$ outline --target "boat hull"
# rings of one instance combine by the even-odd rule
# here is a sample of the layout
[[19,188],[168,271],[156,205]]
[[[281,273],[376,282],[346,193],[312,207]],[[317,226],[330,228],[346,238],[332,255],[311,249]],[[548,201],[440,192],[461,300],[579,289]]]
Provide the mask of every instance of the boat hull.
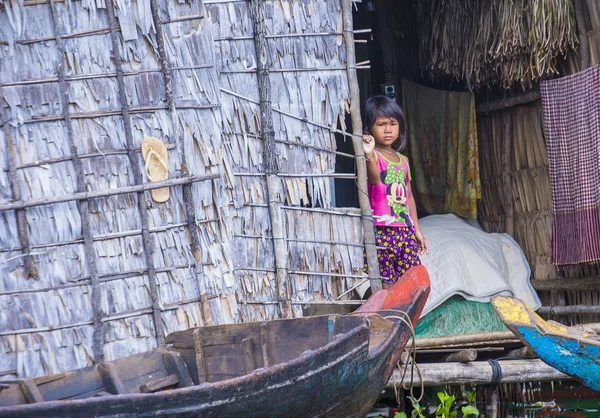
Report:
[[[307,351],[293,361],[255,370],[251,373],[241,377],[149,394],[131,394],[107,396],[77,400],[62,400],[0,408],[0,417],[117,417],[128,416],[145,417],[158,416],[191,417],[311,417],[319,416],[336,417],[362,417],[368,412],[384,388],[411,333],[408,323],[392,317],[397,316],[416,322],[424,306],[429,290],[429,281],[425,268],[420,268],[405,277],[403,282],[380,297],[374,299],[377,303],[367,303],[359,315],[362,324],[318,349]],[[391,330],[375,347],[369,345],[373,343],[374,324],[382,320]]]
[[600,391],[600,341],[591,338],[595,333],[580,329],[564,326],[558,323],[545,321],[530,308],[518,299],[503,297],[492,298],[492,304],[502,320],[517,337],[534,351],[541,360],[560,371],[575,378],[595,391]]

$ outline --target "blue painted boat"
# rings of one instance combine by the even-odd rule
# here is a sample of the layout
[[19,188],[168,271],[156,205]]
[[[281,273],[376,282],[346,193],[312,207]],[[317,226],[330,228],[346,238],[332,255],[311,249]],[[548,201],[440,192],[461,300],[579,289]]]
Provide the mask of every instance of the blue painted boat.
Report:
[[521,341],[528,346],[546,363],[560,371],[575,378],[595,391],[600,391],[600,336],[595,331],[583,328],[585,326],[568,327],[553,321],[546,321],[539,316],[528,306],[517,298],[499,296],[492,298],[491,304],[506,325]]

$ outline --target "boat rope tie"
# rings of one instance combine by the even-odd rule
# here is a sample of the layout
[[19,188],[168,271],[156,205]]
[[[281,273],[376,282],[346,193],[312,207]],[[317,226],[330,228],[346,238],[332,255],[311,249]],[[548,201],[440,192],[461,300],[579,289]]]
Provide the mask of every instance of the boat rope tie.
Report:
[[[349,315],[359,315],[367,317],[372,316],[381,317],[388,320],[393,319],[403,322],[410,329],[411,345],[407,350],[409,354],[409,361],[402,367],[398,361],[397,366],[401,373],[401,380],[398,386],[396,380],[392,377],[393,382],[392,386],[394,390],[398,404],[400,405],[400,393],[399,388],[410,391],[410,395],[419,403],[424,395],[424,380],[420,369],[416,361],[416,340],[414,327],[410,316],[407,312],[397,309],[391,308],[387,309],[367,310],[350,313]],[[421,389],[418,399],[414,396],[413,388],[414,374],[415,368],[419,376]],[[411,370],[410,377],[410,383],[407,388],[405,379],[409,366]],[[391,312],[400,315],[390,315]],[[381,313],[387,313],[384,315]]]
[[502,379],[502,369],[498,361],[494,359],[489,359],[488,362],[491,365],[492,369],[492,374],[491,385],[494,387],[498,386],[501,383]]

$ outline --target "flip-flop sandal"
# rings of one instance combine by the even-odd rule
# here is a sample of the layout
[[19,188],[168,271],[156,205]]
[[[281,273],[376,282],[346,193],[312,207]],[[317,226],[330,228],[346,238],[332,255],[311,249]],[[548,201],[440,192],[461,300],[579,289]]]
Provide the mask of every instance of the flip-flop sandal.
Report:
[[[142,142],[141,148],[146,170],[147,177],[151,182],[162,181],[168,179],[168,154],[164,143],[157,138],[151,137],[147,137]],[[170,191],[169,187],[164,187],[162,188],[150,190],[151,197],[155,202],[162,203],[167,201],[170,196]]]

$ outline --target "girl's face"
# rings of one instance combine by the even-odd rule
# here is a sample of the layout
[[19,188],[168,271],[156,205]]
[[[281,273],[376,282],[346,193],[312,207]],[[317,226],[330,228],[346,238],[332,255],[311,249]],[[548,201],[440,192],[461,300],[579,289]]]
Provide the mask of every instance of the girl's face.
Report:
[[399,135],[399,124],[398,120],[394,118],[384,117],[377,117],[371,129],[371,134],[374,138],[377,145],[384,146],[391,146],[395,142]]

